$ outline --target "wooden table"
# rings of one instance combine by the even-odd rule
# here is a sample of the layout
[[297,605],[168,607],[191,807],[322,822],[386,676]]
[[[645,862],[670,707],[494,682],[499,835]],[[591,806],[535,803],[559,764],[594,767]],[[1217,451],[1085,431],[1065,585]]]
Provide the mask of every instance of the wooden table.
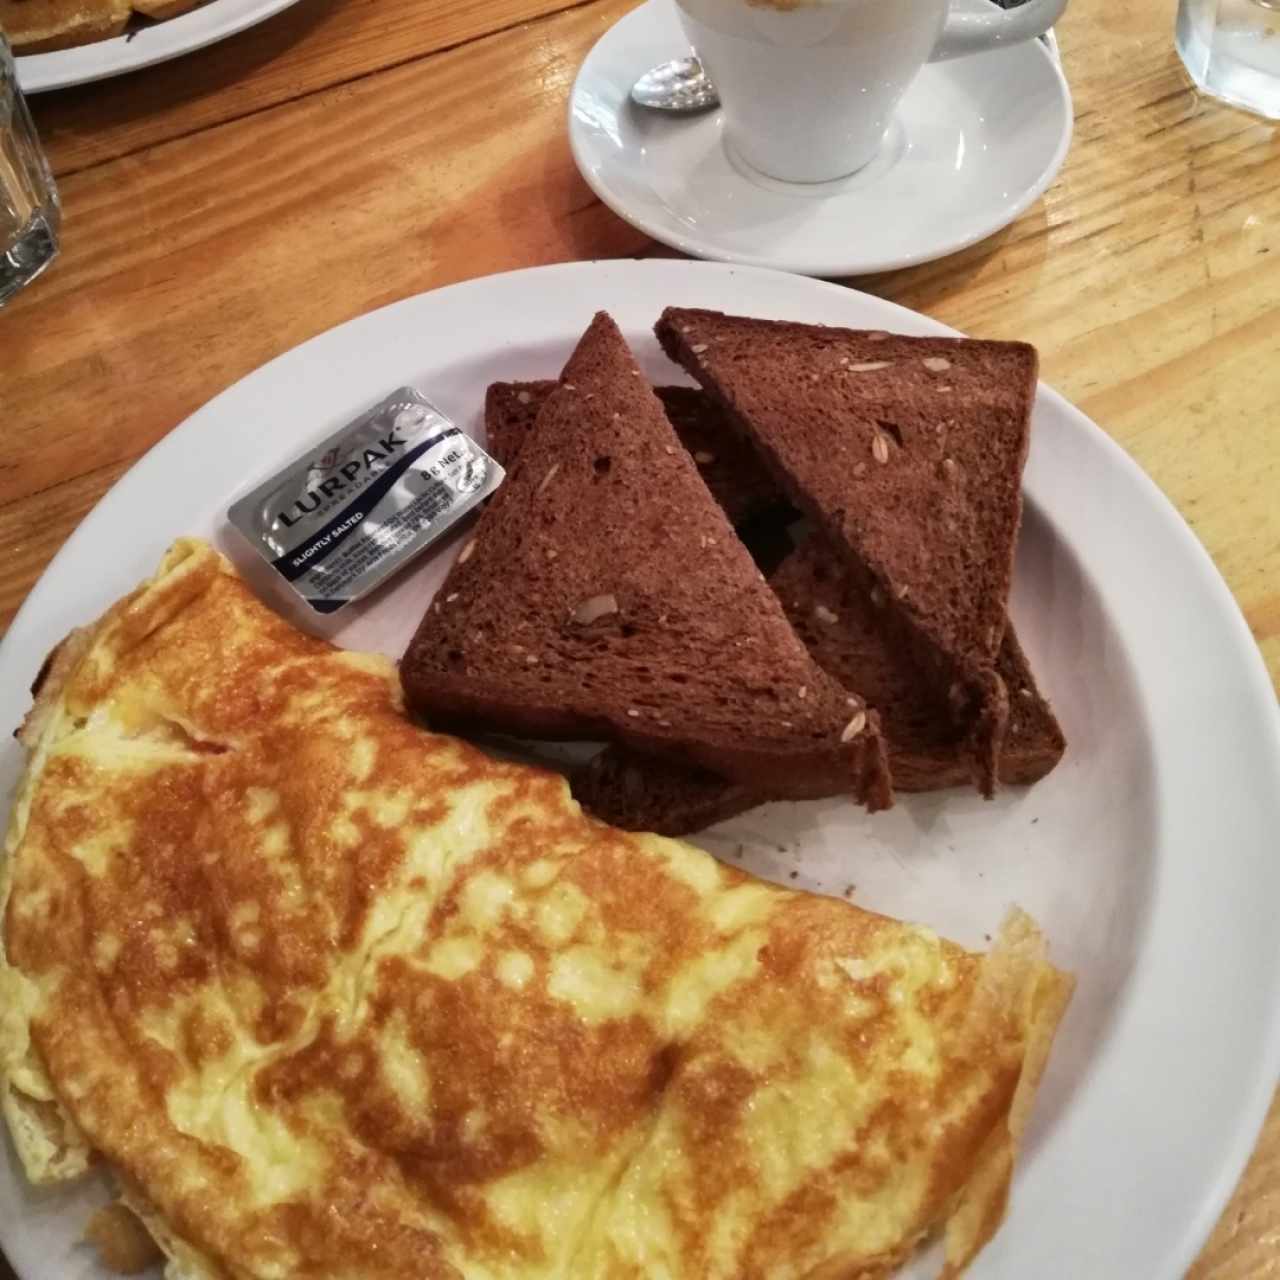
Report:
[[[371,308],[451,281],[536,263],[652,253],[654,246],[595,200],[572,166],[563,125],[567,91],[584,52],[633,0],[307,0],[267,24],[199,54],[123,79],[34,99],[34,111],[58,175],[66,213],[64,256],[0,318],[0,625],[6,624],[47,562],[88,509],[143,451],[226,385],[292,345]],[[1271,669],[1280,678],[1280,250],[1280,143],[1274,126],[1196,97],[1172,52],[1172,1],[1074,0],[1058,34],[1077,106],[1075,141],[1063,172],[1043,200],[1011,227],[966,252],[910,271],[852,282],[980,336],[1026,338],[1041,348],[1044,376],[1117,438],[1172,498],[1208,548],[1236,595]],[[1280,1277],[1280,1107],[1275,1107],[1243,1181],[1191,1275],[1197,1280]]]

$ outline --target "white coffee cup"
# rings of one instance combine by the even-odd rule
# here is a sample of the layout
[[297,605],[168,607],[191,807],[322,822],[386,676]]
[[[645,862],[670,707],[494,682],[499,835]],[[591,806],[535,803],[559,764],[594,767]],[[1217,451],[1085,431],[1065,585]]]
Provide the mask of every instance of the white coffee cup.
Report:
[[742,160],[771,178],[800,183],[822,182],[851,174],[874,158],[900,99],[924,63],[994,49],[1041,35],[1059,18],[1067,0],[1032,0],[1016,9],[948,14],[948,0],[675,0],[687,35],[720,94],[728,147]]

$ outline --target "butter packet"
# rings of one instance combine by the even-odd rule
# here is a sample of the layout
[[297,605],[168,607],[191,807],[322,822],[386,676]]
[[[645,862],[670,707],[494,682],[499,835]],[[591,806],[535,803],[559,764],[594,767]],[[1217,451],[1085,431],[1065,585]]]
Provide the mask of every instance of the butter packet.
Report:
[[228,520],[313,611],[328,615],[361,598],[431,545],[501,485],[504,468],[414,388],[404,387],[320,442],[237,501],[228,509]]

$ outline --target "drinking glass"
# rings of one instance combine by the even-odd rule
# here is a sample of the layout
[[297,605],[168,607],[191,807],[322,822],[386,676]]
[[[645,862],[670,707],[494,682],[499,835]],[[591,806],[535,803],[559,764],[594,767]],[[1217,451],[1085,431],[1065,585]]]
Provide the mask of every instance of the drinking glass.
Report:
[[1202,92],[1273,119],[1280,119],[1280,0],[1180,0],[1175,37],[1176,48],[1189,74]]
[[0,305],[38,275],[57,255],[60,209],[54,181],[17,82],[13,58],[7,41],[0,31]]

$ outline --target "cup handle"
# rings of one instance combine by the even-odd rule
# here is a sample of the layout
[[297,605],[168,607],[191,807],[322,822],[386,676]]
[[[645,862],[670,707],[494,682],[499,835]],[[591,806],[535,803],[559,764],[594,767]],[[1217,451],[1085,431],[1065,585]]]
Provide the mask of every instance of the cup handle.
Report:
[[1015,9],[1003,10],[994,5],[984,6],[989,12],[950,12],[939,39],[928,60],[934,62],[1007,46],[1040,36],[1056,22],[1066,7],[1067,0],[1029,0]]

